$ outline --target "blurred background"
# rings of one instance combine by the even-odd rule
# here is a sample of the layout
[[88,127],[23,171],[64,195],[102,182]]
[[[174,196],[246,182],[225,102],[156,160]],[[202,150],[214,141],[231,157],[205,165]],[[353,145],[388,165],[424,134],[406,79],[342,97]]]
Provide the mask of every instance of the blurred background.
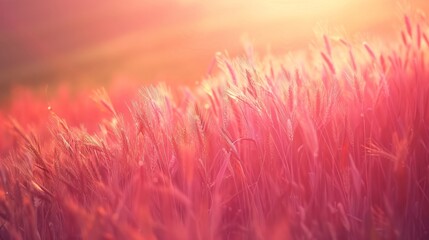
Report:
[[325,28],[336,31],[343,31],[352,36],[356,34],[367,35],[387,34],[398,24],[402,24],[401,13],[409,7],[419,8],[425,11],[429,9],[429,1],[425,0],[396,1],[390,0],[228,0],[211,1],[191,0],[127,0],[123,1],[111,0],[80,0],[72,1],[42,0],[34,1],[0,0],[0,100],[8,97],[13,86],[40,87],[53,87],[64,82],[74,86],[104,86],[116,78],[136,80],[143,84],[147,84],[163,81],[172,86],[185,84],[192,85],[205,76],[217,51],[228,51],[231,56],[243,53],[243,39],[251,40],[256,51],[262,54],[270,52],[281,55],[291,50],[305,47],[315,39],[315,31]]

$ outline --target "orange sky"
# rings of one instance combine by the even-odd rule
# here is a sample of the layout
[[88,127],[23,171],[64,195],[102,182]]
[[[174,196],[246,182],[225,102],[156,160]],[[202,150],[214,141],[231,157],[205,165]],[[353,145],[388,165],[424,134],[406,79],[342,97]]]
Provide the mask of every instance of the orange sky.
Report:
[[[227,50],[232,55],[241,53],[243,35],[254,42],[255,48],[264,53],[268,47],[277,54],[285,54],[288,50],[304,47],[314,40],[314,30],[321,26],[331,29],[343,29],[351,35],[355,33],[368,34],[382,34],[391,30],[395,24],[400,24],[400,5],[390,0],[243,0],[232,1],[162,0],[155,1],[143,0],[109,0],[99,1],[93,0],[61,1],[55,0],[21,1],[6,0],[0,2],[0,85],[3,89],[11,83],[26,84],[52,82],[64,79],[78,83],[84,79],[91,79],[100,83],[118,75],[126,75],[140,79],[144,82],[163,81],[173,84],[194,83],[205,75],[215,52]],[[429,7],[425,0],[408,1],[409,5],[421,8],[426,11]]]

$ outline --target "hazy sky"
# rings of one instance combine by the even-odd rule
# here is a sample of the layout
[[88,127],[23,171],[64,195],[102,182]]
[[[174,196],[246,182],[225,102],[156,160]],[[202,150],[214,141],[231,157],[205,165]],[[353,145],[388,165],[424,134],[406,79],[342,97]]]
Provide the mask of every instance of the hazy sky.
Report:
[[[360,33],[374,32],[382,34],[390,30],[400,19],[401,7],[407,4],[396,4],[391,0],[271,0],[205,1],[189,0],[169,1],[106,0],[102,1],[88,0],[66,1],[51,0],[25,1],[3,0],[0,4],[0,87],[12,83],[30,84],[36,82],[49,82],[61,80],[76,81],[80,79],[92,79],[102,81],[117,75],[127,75],[136,77],[145,82],[158,81],[166,81],[172,84],[192,83],[204,76],[215,52],[227,50],[233,55],[241,52],[243,35],[254,42],[255,48],[264,51],[268,46],[276,53],[283,54],[292,49],[306,46],[314,37],[314,31],[319,26],[342,29],[350,33]],[[428,10],[424,0],[414,0],[408,4]]]

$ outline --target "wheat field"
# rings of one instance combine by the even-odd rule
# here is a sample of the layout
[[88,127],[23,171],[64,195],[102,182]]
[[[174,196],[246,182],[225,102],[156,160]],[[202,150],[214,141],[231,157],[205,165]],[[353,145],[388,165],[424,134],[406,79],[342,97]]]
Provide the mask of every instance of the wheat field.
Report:
[[[5,239],[427,239],[429,235],[429,80],[428,57],[429,52],[428,23],[422,14],[405,15],[395,38],[367,41],[322,35],[319,45],[284,56],[261,56],[250,48],[241,55],[232,57],[225,53],[216,54],[216,65],[220,71],[209,75],[196,89],[176,91],[163,84],[140,88],[130,87],[125,93],[113,88],[80,95],[74,99],[60,94],[48,104],[30,93],[20,92],[13,100],[11,114],[0,114],[0,238]],[[12,108],[28,109],[25,115],[15,116]]]

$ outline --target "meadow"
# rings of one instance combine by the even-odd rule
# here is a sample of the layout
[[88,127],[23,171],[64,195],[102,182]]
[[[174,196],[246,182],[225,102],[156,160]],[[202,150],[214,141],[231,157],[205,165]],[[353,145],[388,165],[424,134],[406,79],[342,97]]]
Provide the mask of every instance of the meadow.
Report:
[[429,25],[423,15],[407,15],[394,38],[366,41],[324,35],[315,46],[283,56],[260,56],[249,47],[242,56],[231,57],[226,53],[216,54],[217,69],[194,89],[172,90],[165,84],[144,87],[138,91],[133,87],[120,90],[114,87],[92,93],[83,92],[73,97],[64,90],[48,102],[28,91],[16,91],[9,107],[0,116],[0,238],[5,239],[427,239],[429,235],[429,72],[428,65],[429,43]]

